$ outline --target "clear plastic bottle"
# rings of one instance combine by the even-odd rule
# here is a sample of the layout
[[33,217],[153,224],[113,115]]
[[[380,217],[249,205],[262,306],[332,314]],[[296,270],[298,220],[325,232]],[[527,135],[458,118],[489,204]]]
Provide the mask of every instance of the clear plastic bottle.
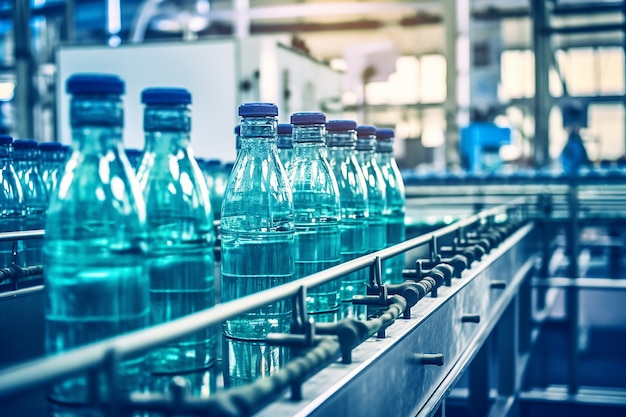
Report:
[[63,156],[63,144],[56,142],[43,142],[39,144],[39,148],[41,155],[41,168],[40,173],[46,185],[49,198],[55,191],[60,178],[63,174],[63,171],[59,171],[60,160]]
[[[26,212],[24,226],[24,230],[40,230],[45,228],[45,215],[48,203],[48,196],[46,185],[39,173],[38,167],[40,163],[40,150],[39,152],[37,141],[30,139],[19,139],[14,141],[14,165],[22,187]],[[24,240],[25,252],[25,263],[29,266],[42,264],[42,251],[43,241],[39,239]]]
[[[148,268],[150,279],[151,324],[159,324],[212,307],[215,303],[213,246],[215,239],[210,199],[204,178],[194,158],[190,143],[191,118],[190,113],[191,95],[187,90],[176,88],[150,88],[143,91],[141,97],[144,109],[145,150],[138,177],[146,203],[146,218],[148,238]],[[152,353],[150,360],[151,371],[158,373],[180,373],[205,369],[216,357],[215,329],[207,329],[192,336],[168,344]]]
[[376,137],[376,128],[373,126],[359,126],[357,129],[357,141],[356,148],[358,161],[366,182],[368,194],[369,218],[369,223],[367,237],[369,244],[369,251],[370,253],[384,248],[386,243],[386,230],[387,226],[385,217],[387,212],[386,195],[386,189],[385,182],[375,157]]
[[[355,151],[357,122],[349,120],[331,120],[326,125],[326,140],[329,163],[336,177],[341,201],[341,249],[342,263],[367,254],[369,250],[369,245],[367,237],[369,211],[367,195],[367,186],[357,160]],[[369,272],[366,268],[344,276],[341,282],[341,299],[346,307],[351,307],[350,301],[354,295],[365,295]],[[352,308],[347,308],[348,315],[352,312]]]
[[278,127],[277,146],[280,159],[281,163],[287,172],[293,155],[293,143],[292,138],[293,128],[293,124],[286,124],[279,124]]
[[[393,154],[393,144],[395,133],[393,129],[377,129],[376,158],[386,185],[386,194],[387,210],[386,219],[387,225],[386,246],[392,246],[405,240],[405,194],[404,183]],[[383,264],[384,280],[388,283],[400,283],[404,281],[402,277],[402,271],[405,265],[405,256],[402,254],[386,260]]]
[[[0,232],[11,232],[23,230],[26,211],[23,192],[21,184],[13,165],[13,140],[11,136],[5,135],[0,135],[0,183],[1,187],[0,202]],[[16,247],[16,251],[14,251],[14,242],[0,242],[0,268],[8,267],[14,263],[23,266],[24,264],[24,246],[23,241],[18,241]]]
[[[288,173],[293,194],[294,216],[296,231],[295,259],[296,265],[296,277],[301,278],[337,265],[341,262],[341,242],[340,229],[341,211],[339,191],[335,176],[326,158],[325,131],[326,116],[322,113],[314,112],[305,112],[292,114],[294,151]],[[307,290],[307,312],[316,316],[315,321],[333,321],[337,319],[340,305],[339,294],[341,279]]]
[[[292,192],[284,170],[279,162],[276,146],[276,135],[278,110],[276,105],[268,103],[248,103],[240,106],[242,147],[228,182],[222,207],[221,226],[222,251],[221,270],[221,302],[234,300],[250,294],[292,281],[294,277],[294,239],[295,231]],[[224,359],[227,364],[225,383],[231,386],[244,384],[256,379],[274,374],[285,363],[287,349],[265,346],[264,339],[269,332],[286,333],[290,332],[290,320],[291,306],[289,300],[283,300],[228,321],[224,324]]]
[[[44,256],[46,352],[52,354],[145,327],[149,322],[149,279],[145,269],[145,204],[139,187],[124,152],[122,142],[123,111],[121,97],[124,91],[124,82],[116,76],[100,74],[75,74],[68,79],[66,87],[71,96],[70,109],[70,121],[75,149],[48,207],[44,245]],[[88,394],[86,379],[82,377],[73,377],[53,386],[51,395],[57,402],[86,403]],[[134,358],[124,362],[119,372],[121,387],[128,389],[137,389],[142,375],[142,358]]]

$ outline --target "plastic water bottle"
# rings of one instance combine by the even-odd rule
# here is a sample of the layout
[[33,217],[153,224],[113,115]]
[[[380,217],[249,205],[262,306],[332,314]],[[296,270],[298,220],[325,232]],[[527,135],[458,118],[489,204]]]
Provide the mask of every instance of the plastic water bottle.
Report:
[[235,141],[236,155],[238,155],[241,149],[241,135],[240,133],[241,127],[240,125],[236,125],[234,128]]
[[[139,187],[124,153],[122,142],[123,113],[121,97],[124,91],[124,82],[116,76],[87,74],[76,74],[68,79],[66,89],[71,96],[70,121],[75,150],[48,208],[44,244],[44,256],[46,351],[52,354],[145,327],[149,322],[149,279],[145,269],[145,204]],[[50,395],[59,402],[86,403],[88,395],[86,379],[81,376],[71,378],[55,385]],[[121,387],[129,389],[139,388],[142,358],[133,358],[124,362],[119,370]]]
[[[340,228],[341,212],[339,191],[334,173],[325,157],[325,128],[326,118],[323,113],[313,112],[304,112],[291,115],[291,122],[294,126],[293,131],[294,151],[288,174],[293,194],[296,234],[295,257],[297,278],[301,278],[334,266],[341,262],[341,245]],[[307,312],[315,315],[315,321],[336,321],[340,305],[339,292],[341,279],[307,290]]]
[[[24,220],[26,212],[22,187],[19,179],[13,165],[13,140],[11,136],[5,135],[0,135],[0,180],[1,184],[0,205],[0,232],[11,232],[23,230],[24,224]],[[21,266],[24,266],[24,246],[23,241],[17,241],[17,243],[7,241],[5,242],[0,242],[0,268],[8,267],[14,263]]]
[[[24,226],[24,230],[40,230],[45,228],[45,215],[48,203],[48,198],[46,185],[39,173],[38,167],[40,162],[40,150],[39,152],[37,141],[29,139],[19,139],[14,141],[14,165],[22,187],[26,212]],[[29,266],[42,264],[42,252],[43,240],[39,239],[24,240],[25,252],[25,263]]]
[[[191,118],[190,113],[191,95],[186,89],[172,88],[150,88],[143,91],[141,97],[144,109],[145,151],[138,178],[146,200],[146,220],[148,232],[148,268],[150,279],[151,323],[157,325],[213,306],[215,302],[213,245],[215,240],[211,207],[208,190],[201,171],[194,158],[190,143]],[[216,358],[215,335],[213,329],[208,329],[155,350],[151,357],[150,366],[152,372],[163,373],[179,373],[204,369]]]
[[[376,159],[385,182],[387,209],[386,219],[387,225],[386,246],[392,246],[405,240],[405,226],[404,222],[405,214],[405,194],[404,183],[393,154],[393,142],[395,134],[393,129],[377,129]],[[384,280],[388,283],[400,283],[404,281],[402,274],[402,270],[405,264],[404,254],[400,254],[383,262],[384,276]]]
[[386,243],[386,214],[387,210],[386,197],[386,186],[375,156],[376,138],[376,128],[373,126],[359,126],[357,129],[357,142],[356,146],[357,158],[367,186],[369,213],[369,223],[367,237],[370,253],[384,248]]
[[130,164],[133,169],[133,170],[136,174],[139,171],[140,165],[142,161],[143,151],[139,149],[130,148],[125,150],[126,155]]
[[54,191],[55,193],[56,187],[63,172],[59,170],[60,163],[64,156],[63,151],[63,144],[56,142],[43,142],[39,144],[39,148],[41,155],[41,175],[46,185],[49,198]]
[[[222,253],[221,270],[222,276],[221,286],[222,303],[292,281],[294,277],[294,228],[292,192],[284,170],[279,162],[276,146],[278,106],[268,103],[248,103],[240,106],[242,147],[228,182],[222,207],[221,223]],[[228,386],[240,385],[275,373],[286,361],[287,349],[264,345],[264,337],[271,332],[286,333],[290,331],[291,304],[289,300],[283,300],[228,321],[224,325],[224,360],[226,364],[225,381]]]
[[287,172],[293,155],[293,145],[292,138],[293,128],[293,124],[286,124],[279,124],[278,127],[277,146],[280,159],[281,163]]
[[[367,186],[357,160],[355,151],[357,122],[349,120],[331,120],[326,125],[326,140],[329,162],[337,181],[341,202],[341,253],[342,263],[364,255],[368,253],[369,247],[367,236],[369,211],[367,195]],[[341,298],[348,313],[352,312],[350,301],[354,295],[365,295],[369,271],[365,269],[344,276],[341,282]]]

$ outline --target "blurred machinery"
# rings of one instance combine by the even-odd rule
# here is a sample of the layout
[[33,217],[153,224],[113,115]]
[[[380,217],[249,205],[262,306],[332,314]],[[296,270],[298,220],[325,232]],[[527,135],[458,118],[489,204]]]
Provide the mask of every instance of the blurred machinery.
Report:
[[464,163],[464,167],[470,172],[489,171],[497,170],[502,163],[499,152],[501,146],[506,145],[511,143],[511,130],[508,128],[500,127],[492,123],[481,123],[477,122],[469,125],[461,130],[461,140],[460,144],[461,154],[461,158]]

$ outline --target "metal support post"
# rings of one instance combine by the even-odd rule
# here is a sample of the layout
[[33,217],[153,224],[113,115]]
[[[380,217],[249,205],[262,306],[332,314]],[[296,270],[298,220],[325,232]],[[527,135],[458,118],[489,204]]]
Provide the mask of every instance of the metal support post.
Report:
[[519,313],[519,332],[518,336],[519,340],[519,353],[522,354],[529,353],[531,348],[531,342],[532,324],[533,320],[532,315],[532,291],[529,278],[528,278],[521,284],[518,297],[519,299],[518,303]]
[[482,417],[486,416],[489,409],[489,348],[490,344],[488,339],[478,351],[470,365],[469,372],[469,398],[468,417]]
[[75,0],[65,0],[65,41],[68,43],[73,43],[75,40]]
[[549,156],[549,115],[551,108],[551,98],[549,88],[549,71],[551,59],[551,53],[549,31],[549,19],[546,0],[532,0],[531,4],[531,8],[533,27],[533,47],[535,55],[534,65],[535,81],[534,117],[535,121],[534,144],[534,166],[539,169],[546,166],[550,163]]
[[[566,309],[568,321],[568,393],[575,394],[578,390],[578,380],[577,376],[578,370],[578,321],[579,311],[578,288],[575,286],[569,286],[566,291]],[[567,241],[567,254],[569,261],[567,272],[568,277],[574,279],[579,277],[579,267],[578,263],[579,245],[579,226],[578,213],[579,209],[578,192],[578,188],[576,184],[572,183],[569,188],[568,200],[569,206],[569,221],[567,226],[568,232],[566,237]]]
[[13,15],[14,45],[16,80],[15,103],[16,116],[15,119],[15,136],[26,138],[33,137],[34,132],[33,125],[34,92],[33,83],[33,70],[34,62],[31,51],[30,7],[30,0],[16,0],[14,3]]
[[444,0],[444,19],[446,31],[446,55],[447,71],[446,80],[447,92],[445,104],[446,130],[445,155],[446,163],[448,167],[458,166],[460,162],[459,155],[459,127],[469,124],[470,88],[470,0]]
[[516,394],[518,365],[518,329],[519,325],[518,310],[518,304],[519,300],[516,296],[506,309],[498,324],[497,331],[498,378],[498,396],[512,396]]

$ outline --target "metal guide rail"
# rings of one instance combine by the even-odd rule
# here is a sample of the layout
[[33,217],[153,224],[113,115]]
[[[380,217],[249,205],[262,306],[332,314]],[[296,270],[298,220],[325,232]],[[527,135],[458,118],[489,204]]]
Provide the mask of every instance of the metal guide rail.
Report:
[[[363,416],[432,414],[501,319],[534,269],[536,248],[535,226],[528,218],[528,200],[520,198],[505,205],[486,210],[438,230],[295,281],[202,311],[186,317],[59,354],[30,361],[0,371],[0,402],[43,388],[52,383],[77,374],[87,374],[89,383],[95,385],[105,380],[107,395],[94,388],[89,407],[100,415],[117,416],[146,411],[169,415],[227,416],[268,415],[337,415],[343,413]],[[292,334],[269,334],[266,343],[290,347],[294,358],[276,374],[242,387],[221,390],[207,398],[187,397],[184,379],[172,377],[168,393],[121,392],[116,381],[117,364],[125,358],[145,353],[156,347],[263,306],[288,297],[293,299]],[[354,297],[352,304],[367,305],[369,314],[367,321],[348,318],[335,323],[314,323],[306,314],[306,291],[362,268],[369,268],[370,274],[367,295]],[[415,260],[415,268],[403,270],[404,284],[384,285],[381,280],[383,260],[405,252]],[[402,387],[398,401],[384,401],[385,396]]]

